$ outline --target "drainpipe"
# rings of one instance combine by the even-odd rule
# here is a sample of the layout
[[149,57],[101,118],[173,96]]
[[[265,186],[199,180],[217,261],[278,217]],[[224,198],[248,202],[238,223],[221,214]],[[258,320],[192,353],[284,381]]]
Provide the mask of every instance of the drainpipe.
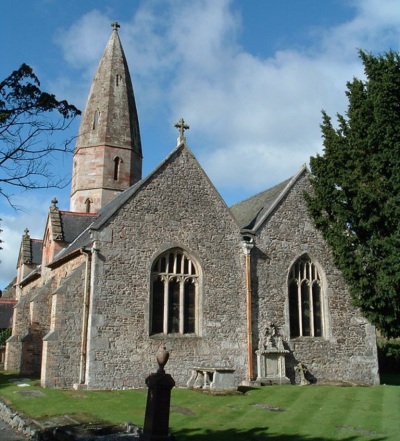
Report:
[[80,355],[80,360],[79,381],[78,385],[83,385],[86,381],[86,370],[87,348],[88,325],[89,315],[90,292],[91,280],[92,254],[92,250],[81,249],[81,253],[86,256],[85,278],[84,285],[84,296],[82,318],[81,348]]
[[253,352],[252,333],[252,298],[251,275],[251,251],[254,246],[254,239],[250,236],[244,234],[242,243],[242,247],[245,257],[246,283],[246,295],[247,317],[247,347],[248,369],[248,381],[250,382],[254,379],[253,374]]

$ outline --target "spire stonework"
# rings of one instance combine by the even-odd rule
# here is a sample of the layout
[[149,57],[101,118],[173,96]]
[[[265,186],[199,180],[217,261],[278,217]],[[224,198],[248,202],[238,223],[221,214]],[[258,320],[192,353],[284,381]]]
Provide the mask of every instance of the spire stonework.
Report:
[[70,203],[70,210],[76,212],[87,212],[87,201],[90,201],[90,212],[96,212],[103,206],[120,193],[142,178],[142,152],[138,118],[133,89],[128,67],[118,33],[119,23],[112,23],[113,30],[105,49],[93,80],[81,123],[74,153],[72,183]]

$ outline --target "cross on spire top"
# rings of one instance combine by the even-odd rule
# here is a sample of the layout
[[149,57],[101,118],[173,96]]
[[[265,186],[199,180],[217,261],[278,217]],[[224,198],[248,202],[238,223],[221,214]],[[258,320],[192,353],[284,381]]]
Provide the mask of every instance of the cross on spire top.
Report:
[[190,128],[190,126],[186,124],[183,118],[179,118],[181,119],[173,126],[178,129],[179,129],[179,131],[178,144],[183,141],[185,141],[184,132]]
[[115,21],[115,23],[114,21],[111,25],[113,28],[113,30],[118,31],[118,27],[119,29],[120,27],[119,23]]

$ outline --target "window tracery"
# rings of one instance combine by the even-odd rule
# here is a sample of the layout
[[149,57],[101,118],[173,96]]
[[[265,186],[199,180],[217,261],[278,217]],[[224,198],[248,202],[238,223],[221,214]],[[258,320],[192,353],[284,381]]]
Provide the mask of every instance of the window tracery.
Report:
[[324,332],[323,325],[322,291],[321,284],[321,278],[317,268],[308,256],[303,256],[295,262],[290,271],[288,283],[289,316],[290,324],[290,334],[291,338],[302,337],[322,337]]
[[152,297],[151,306],[151,325],[150,330],[151,334],[155,334],[159,333],[170,334],[174,333],[185,334],[197,333],[197,328],[198,324],[196,319],[198,298],[198,272],[195,263],[186,253],[178,249],[174,249],[166,252],[156,259],[153,265],[151,275],[151,293]]

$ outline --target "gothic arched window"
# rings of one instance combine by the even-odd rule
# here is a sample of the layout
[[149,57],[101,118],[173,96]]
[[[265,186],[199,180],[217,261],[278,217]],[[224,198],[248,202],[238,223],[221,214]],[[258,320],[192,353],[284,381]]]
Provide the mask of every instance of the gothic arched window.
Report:
[[114,161],[114,169],[113,178],[115,181],[119,180],[120,174],[120,169],[121,163],[123,163],[122,159],[120,157],[116,156],[113,161]]
[[173,249],[164,253],[156,259],[153,265],[151,275],[151,315],[150,334],[162,333],[167,334],[173,333],[186,334],[198,332],[197,308],[198,300],[198,271],[194,262],[185,252],[179,249]]
[[291,338],[302,337],[323,337],[322,297],[321,278],[317,268],[308,256],[303,256],[295,262],[290,271],[288,282],[289,315],[290,325],[290,334]]

